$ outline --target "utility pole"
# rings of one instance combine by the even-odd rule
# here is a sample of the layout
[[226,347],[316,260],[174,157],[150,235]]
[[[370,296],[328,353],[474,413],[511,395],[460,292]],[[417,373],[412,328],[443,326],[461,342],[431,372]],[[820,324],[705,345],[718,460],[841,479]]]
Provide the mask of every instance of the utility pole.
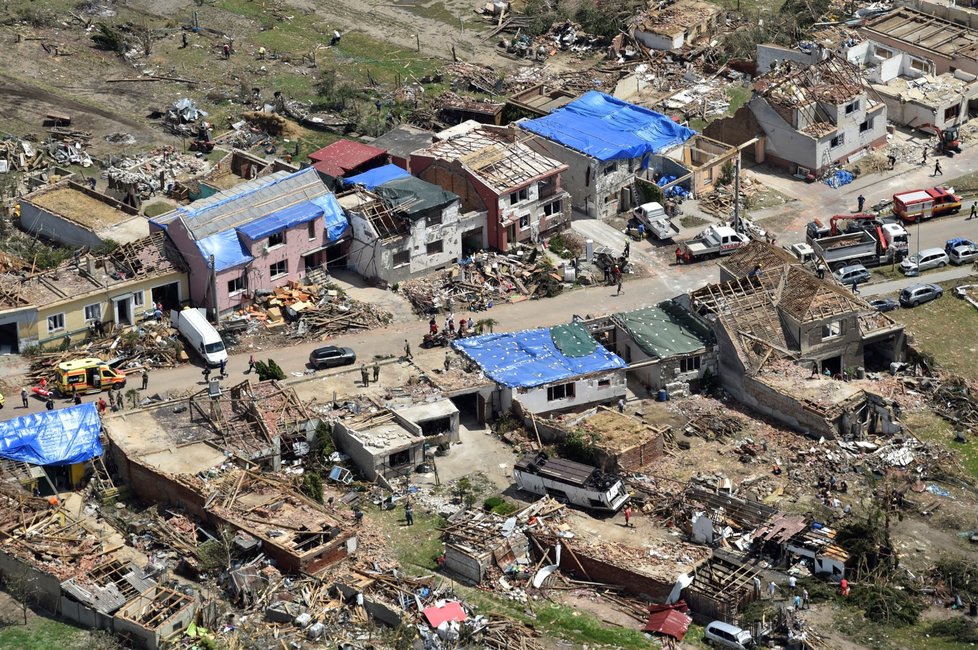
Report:
[[210,274],[211,305],[212,307],[212,321],[217,323],[219,311],[217,293],[216,266],[215,257],[212,253],[209,258]]
[[734,228],[737,233],[741,232],[740,209],[740,168],[741,164],[740,151],[738,148],[735,164],[734,189]]

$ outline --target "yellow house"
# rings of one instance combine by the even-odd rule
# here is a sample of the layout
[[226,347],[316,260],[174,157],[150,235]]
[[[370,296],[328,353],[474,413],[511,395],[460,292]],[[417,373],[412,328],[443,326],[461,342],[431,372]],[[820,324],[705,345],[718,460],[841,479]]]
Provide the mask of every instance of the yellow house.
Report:
[[179,307],[189,296],[187,272],[182,258],[163,231],[121,246],[106,256],[80,255],[56,268],[32,275],[0,274],[0,350],[20,351],[29,346],[58,347],[68,336],[76,343],[88,335],[89,327],[99,320],[106,329],[134,325],[152,314],[155,304],[162,303],[164,311]]

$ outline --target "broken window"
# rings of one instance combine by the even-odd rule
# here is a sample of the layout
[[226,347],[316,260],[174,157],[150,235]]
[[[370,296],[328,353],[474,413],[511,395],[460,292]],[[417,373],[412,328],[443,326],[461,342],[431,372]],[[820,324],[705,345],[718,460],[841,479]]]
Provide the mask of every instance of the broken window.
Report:
[[925,62],[915,58],[911,58],[911,68],[916,71],[927,72],[927,66]]
[[407,449],[402,451],[391,454],[388,458],[389,467],[393,468],[409,464],[411,461],[411,449]]
[[100,303],[96,303],[94,304],[85,306],[84,311],[85,321],[87,322],[101,319],[102,312]]
[[404,251],[395,252],[393,256],[393,264],[395,267],[409,264],[410,260],[410,250],[402,250]]
[[556,214],[560,214],[562,211],[562,205],[560,200],[557,200],[548,204],[544,206],[544,216],[550,216]]
[[227,282],[228,288],[228,295],[244,291],[245,287],[245,279],[244,275],[242,275]]
[[944,120],[947,121],[956,119],[960,113],[960,106],[961,105],[957,104],[948,108],[944,112]]
[[825,340],[841,336],[841,321],[833,321],[822,326],[822,340]]
[[519,222],[519,226],[521,230],[525,230],[525,229],[529,228],[530,222],[530,216],[531,215],[527,214],[520,217]]
[[449,416],[421,422],[419,424],[423,436],[434,436],[443,434],[451,431],[451,417]]
[[528,199],[528,188],[523,188],[519,190],[510,194],[510,204],[513,205],[521,201],[524,201]]
[[869,119],[860,124],[860,132],[862,133],[870,131],[872,129],[873,121],[872,119]]
[[315,220],[309,221],[307,226],[308,238],[310,240],[314,240],[316,237],[316,229]]
[[602,175],[608,175],[614,173],[617,169],[617,163],[612,162],[603,169]]
[[286,259],[278,262],[274,263],[269,266],[269,274],[270,278],[274,279],[281,276],[288,274],[288,267]]
[[437,212],[426,217],[426,226],[430,227],[436,225],[440,225],[443,223],[442,214],[441,212]]
[[844,144],[845,140],[844,139],[844,134],[839,133],[836,137],[831,138],[830,145],[833,149],[834,148],[838,147]]
[[876,47],[874,52],[876,57],[883,59],[888,59],[893,56],[893,52],[889,50],[880,47]]
[[686,358],[680,360],[680,371],[683,373],[696,371],[700,369],[701,364],[701,360],[700,356],[695,356]]
[[429,255],[439,254],[443,252],[443,240],[439,240],[437,241],[428,243],[426,248],[428,256]]
[[860,103],[857,99],[856,101],[849,103],[845,108],[845,113],[848,115],[853,113],[859,110]]
[[52,315],[47,318],[47,328],[49,333],[51,333],[65,329],[65,314],[61,313]]
[[601,388],[606,388],[611,386],[611,380],[609,379],[602,379],[598,381],[598,387]]
[[139,307],[144,306],[144,291],[135,291],[133,294],[133,302],[134,306]]
[[284,232],[280,232],[271,235],[268,237],[268,241],[267,245],[269,249],[275,246],[284,245],[285,241],[285,237]]
[[575,395],[575,383],[567,383],[547,387],[547,397],[548,401],[553,401],[563,399],[573,398]]

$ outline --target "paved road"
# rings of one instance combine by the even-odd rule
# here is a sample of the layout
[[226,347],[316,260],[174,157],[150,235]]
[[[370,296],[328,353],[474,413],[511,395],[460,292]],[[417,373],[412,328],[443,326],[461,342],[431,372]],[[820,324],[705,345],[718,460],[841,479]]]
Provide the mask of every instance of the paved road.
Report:
[[871,296],[897,294],[904,288],[912,284],[923,283],[939,283],[947,281],[960,279],[974,274],[974,270],[970,265],[961,267],[954,267],[941,271],[926,272],[920,276],[908,278],[904,277],[899,279],[875,284],[861,285],[859,291],[862,296]]

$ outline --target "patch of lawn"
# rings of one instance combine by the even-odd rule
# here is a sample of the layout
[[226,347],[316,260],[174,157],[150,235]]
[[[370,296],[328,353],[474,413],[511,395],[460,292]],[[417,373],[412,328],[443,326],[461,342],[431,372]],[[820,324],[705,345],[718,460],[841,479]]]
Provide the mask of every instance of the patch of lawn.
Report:
[[729,85],[726,90],[726,94],[730,101],[727,114],[733,116],[738,109],[745,105],[750,99],[752,95],[752,91],[750,87],[746,87],[738,85]]
[[400,505],[392,510],[382,510],[378,508],[365,509],[372,520],[386,530],[391,541],[391,550],[406,571],[414,573],[429,573],[437,569],[436,559],[443,551],[442,535],[439,529],[445,525],[444,519],[439,516],[428,514],[419,508],[415,510],[414,526],[406,526],[404,520],[404,508]]
[[58,648],[62,650],[72,650],[88,646],[89,640],[89,632],[56,620],[40,617],[32,617],[27,625],[14,624],[0,629],[0,650],[49,650],[53,648]]
[[[969,378],[978,378],[978,365],[974,361],[978,346],[978,311],[970,303],[952,296],[951,291],[955,285],[973,283],[975,278],[963,278],[954,282],[944,283],[945,293],[943,297],[911,309],[901,309],[890,313],[894,320],[904,323],[907,329],[914,334],[915,347],[924,353],[932,356],[938,365],[951,372]],[[921,281],[926,283],[926,274]]]
[[405,5],[404,8],[411,13],[429,20],[441,22],[454,28],[459,28],[464,26],[459,17],[446,7],[444,3],[439,1],[425,5],[420,3]]
[[146,217],[151,218],[164,214],[174,209],[174,206],[169,203],[161,201],[155,201],[157,202],[150,203],[143,206],[143,212]]

